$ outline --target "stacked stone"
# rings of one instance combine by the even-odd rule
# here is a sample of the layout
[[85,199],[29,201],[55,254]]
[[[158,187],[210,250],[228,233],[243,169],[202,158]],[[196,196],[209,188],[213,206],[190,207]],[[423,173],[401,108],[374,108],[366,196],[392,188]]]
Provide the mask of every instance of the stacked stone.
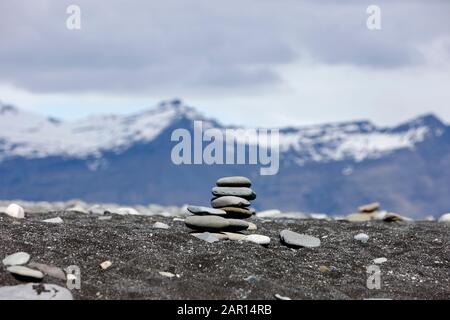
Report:
[[219,232],[232,232],[246,230],[252,225],[244,220],[249,218],[254,214],[253,210],[249,208],[251,204],[250,201],[256,199],[256,195],[251,188],[251,182],[247,177],[225,177],[220,179],[216,182],[216,186],[212,190],[213,197],[211,201],[212,208],[208,207],[194,206],[189,206],[187,210],[195,215],[187,218],[185,222],[188,227],[196,231],[221,233]]

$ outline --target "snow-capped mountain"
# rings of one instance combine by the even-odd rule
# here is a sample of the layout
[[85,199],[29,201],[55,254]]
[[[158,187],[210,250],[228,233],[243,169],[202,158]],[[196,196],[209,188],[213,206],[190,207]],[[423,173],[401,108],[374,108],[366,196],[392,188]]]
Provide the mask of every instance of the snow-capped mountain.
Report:
[[[202,120],[222,130],[227,129],[213,120],[207,119],[193,108],[183,105],[181,101],[175,100],[162,103],[154,109],[127,116],[107,115],[94,116],[73,122],[64,122],[23,111],[11,106],[0,105],[0,127],[8,129],[0,131],[0,140],[2,144],[0,159],[17,156],[28,158],[41,158],[51,156],[61,156],[79,158],[86,158],[90,156],[99,156],[106,151],[121,152],[137,142],[150,142],[159,136],[162,131],[181,119]],[[368,159],[379,158],[391,152],[402,149],[411,149],[431,135],[440,135],[445,128],[444,124],[431,127],[426,120],[432,116],[418,118],[402,127],[391,129],[379,128],[367,121],[330,124],[284,129],[280,130],[280,152],[296,155],[292,158],[297,164],[302,165],[308,162],[327,162],[347,160],[351,159],[359,162]],[[249,138],[251,144],[257,138]]]
[[387,209],[414,216],[433,214],[437,215],[450,210],[450,131],[448,126],[432,115],[425,115],[393,128],[378,127],[367,121],[360,121],[280,129],[280,170],[276,176],[260,176],[257,165],[191,165],[177,166],[172,163],[170,153],[174,143],[169,139],[174,129],[184,128],[192,132],[194,120],[204,120],[205,126],[226,130],[225,126],[177,100],[173,100],[136,114],[121,116],[116,115],[94,116],[74,122],[66,122],[31,113],[8,105],[0,105],[0,198],[6,199],[19,198],[27,200],[64,200],[75,198],[101,202],[181,204],[190,203],[209,204],[208,190],[218,176],[239,174],[251,176],[259,195],[256,207],[335,213],[347,213],[362,203],[377,200],[382,202]]

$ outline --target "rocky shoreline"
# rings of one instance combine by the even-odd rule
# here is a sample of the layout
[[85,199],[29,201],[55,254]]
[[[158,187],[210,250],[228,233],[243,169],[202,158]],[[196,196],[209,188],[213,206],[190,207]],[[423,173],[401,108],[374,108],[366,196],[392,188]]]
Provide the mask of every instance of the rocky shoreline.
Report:
[[[450,299],[450,293],[450,229],[448,223],[374,220],[357,222],[335,220],[322,216],[306,219],[293,219],[286,215],[280,220],[254,216],[247,220],[258,227],[258,234],[268,236],[272,241],[265,247],[248,241],[226,240],[210,243],[192,236],[185,224],[186,213],[168,214],[167,210],[161,210],[161,214],[143,215],[104,213],[100,214],[61,210],[32,211],[26,206],[26,219],[16,219],[0,213],[0,259],[21,251],[29,254],[31,266],[45,266],[64,270],[70,266],[79,266],[81,273],[81,290],[71,290],[74,299],[273,299],[280,297],[300,299]],[[309,235],[321,240],[312,247],[291,248],[282,243],[279,233],[284,230]],[[31,281],[16,277],[2,264],[0,270],[0,298],[2,288],[26,284]],[[66,288],[67,282],[44,271],[43,278],[38,281],[40,288]],[[367,268],[372,265],[379,265],[381,289],[369,289]],[[250,231],[241,231],[249,236]]]

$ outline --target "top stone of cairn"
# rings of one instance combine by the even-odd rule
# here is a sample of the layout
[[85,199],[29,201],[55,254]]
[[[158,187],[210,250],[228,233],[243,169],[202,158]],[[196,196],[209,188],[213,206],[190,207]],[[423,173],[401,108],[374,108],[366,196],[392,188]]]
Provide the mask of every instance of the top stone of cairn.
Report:
[[224,177],[217,180],[216,185],[219,187],[251,187],[252,183],[251,182],[248,178],[241,176],[234,176],[230,177]]

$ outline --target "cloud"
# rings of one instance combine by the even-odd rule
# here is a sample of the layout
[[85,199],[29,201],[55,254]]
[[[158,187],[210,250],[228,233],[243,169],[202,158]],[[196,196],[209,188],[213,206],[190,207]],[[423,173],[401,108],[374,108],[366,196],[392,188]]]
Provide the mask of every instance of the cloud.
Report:
[[[447,15],[450,10],[450,3],[442,1],[428,1],[424,3],[417,1],[377,1],[382,9],[382,31],[372,32],[366,29],[366,9],[369,4],[362,1],[314,1],[236,0],[216,2],[195,0],[185,1],[119,1],[81,0],[77,1],[23,0],[3,0],[0,5],[0,82],[33,92],[45,93],[102,92],[106,93],[176,95],[227,92],[244,95],[267,89],[277,90],[285,85],[278,71],[280,67],[289,66],[308,59],[317,64],[339,65],[343,64],[374,69],[407,67],[424,63],[425,58],[423,48],[450,33],[450,21]],[[81,6],[82,30],[72,32],[66,28],[66,8],[70,3]]]

